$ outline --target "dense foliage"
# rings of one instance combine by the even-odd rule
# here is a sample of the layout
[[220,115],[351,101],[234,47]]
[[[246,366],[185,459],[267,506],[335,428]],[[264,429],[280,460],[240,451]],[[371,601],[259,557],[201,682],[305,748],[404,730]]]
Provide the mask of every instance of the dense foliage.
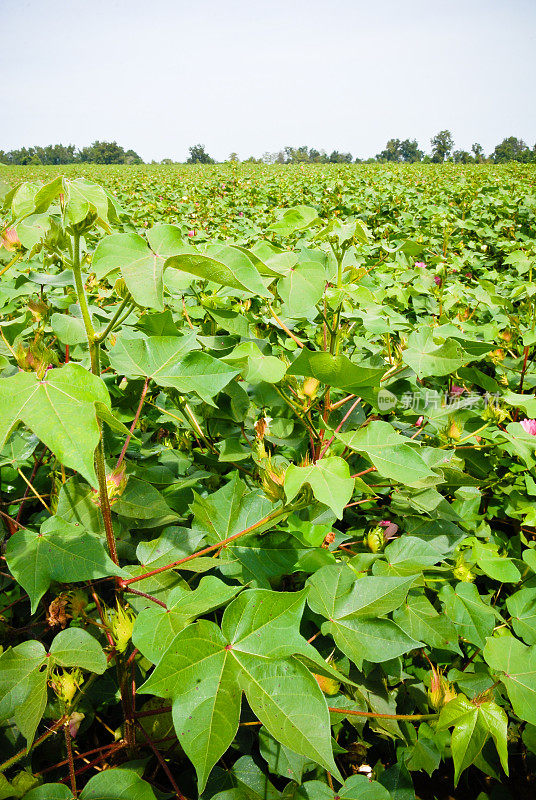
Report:
[[206,799],[387,800],[531,796],[536,758],[536,434],[534,170],[531,166],[270,167],[230,164],[224,167],[147,167],[5,168],[0,233],[0,439],[2,552],[0,622],[4,649],[0,657],[0,797],[29,800]]

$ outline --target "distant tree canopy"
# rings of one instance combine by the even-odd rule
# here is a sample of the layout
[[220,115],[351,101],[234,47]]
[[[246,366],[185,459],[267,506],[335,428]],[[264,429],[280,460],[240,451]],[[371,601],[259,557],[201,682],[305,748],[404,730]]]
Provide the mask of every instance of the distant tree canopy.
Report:
[[198,144],[193,146],[189,147],[189,151],[190,155],[186,163],[193,164],[214,164],[215,160],[206,152],[205,145],[201,144]]
[[[400,163],[429,162],[440,163],[451,162],[463,164],[484,163],[536,162],[536,143],[532,149],[521,139],[512,136],[505,138],[487,158],[481,144],[477,142],[472,145],[470,150],[454,149],[454,139],[450,130],[444,129],[431,138],[431,155],[425,155],[415,139],[390,138],[387,142],[384,149],[373,158],[366,159],[366,163]],[[126,150],[115,141],[109,142],[97,140],[90,145],[79,149],[74,145],[59,144],[16,149],[8,152],[0,151],[0,163],[11,165],[62,165],[74,163],[117,164],[143,164],[141,157],[132,149]],[[254,156],[244,159],[244,163],[293,164],[328,164],[361,163],[362,159],[353,157],[351,153],[334,150],[329,154],[324,150],[303,145],[298,147],[286,146],[277,152],[266,152],[259,158]],[[188,164],[215,164],[215,159],[210,156],[202,143],[189,147]],[[236,152],[232,152],[226,161],[236,162],[240,160]],[[164,158],[160,163],[167,166],[178,162],[170,158]]]
[[513,161],[524,162],[534,161],[536,158],[536,147],[531,151],[524,141],[513,136],[503,139],[500,144],[496,146],[492,155],[492,160],[496,163],[504,163]]
[[414,163],[422,160],[424,153],[418,148],[418,144],[415,139],[411,140],[407,139],[403,140],[398,139],[390,139],[387,143],[386,148],[376,156],[376,160],[383,162],[401,162]]
[[23,148],[6,152],[0,150],[0,163],[16,165],[61,165],[75,163],[122,164],[142,164],[144,160],[132,149],[126,150],[115,142],[95,141],[90,145],[79,150],[73,144],[65,145],[61,144]]

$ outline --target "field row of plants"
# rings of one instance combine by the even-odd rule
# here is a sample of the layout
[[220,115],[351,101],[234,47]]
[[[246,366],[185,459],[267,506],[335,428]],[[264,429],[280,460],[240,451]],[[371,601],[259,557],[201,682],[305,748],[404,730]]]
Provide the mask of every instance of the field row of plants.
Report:
[[0,797],[33,800],[277,800],[476,800],[533,797],[536,760],[536,382],[535,167],[527,166],[366,166],[270,167],[232,164],[215,167],[0,168],[0,530],[3,538],[0,572]]

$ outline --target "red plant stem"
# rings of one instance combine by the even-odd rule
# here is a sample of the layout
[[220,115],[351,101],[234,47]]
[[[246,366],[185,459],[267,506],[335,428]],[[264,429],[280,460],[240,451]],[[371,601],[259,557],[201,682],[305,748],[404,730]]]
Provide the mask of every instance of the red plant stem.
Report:
[[[32,745],[32,750],[34,749],[51,736],[56,734],[58,730],[63,724],[65,720],[63,716],[62,718],[56,721],[46,732],[36,739],[34,741]],[[8,759],[0,765],[0,773],[2,773],[29,753],[29,747],[25,747],[16,754]]]
[[149,594],[126,587],[126,591],[132,594],[143,597],[157,604],[166,609],[167,609],[167,605],[162,601]]
[[[111,749],[105,754],[101,753],[97,758],[90,762],[90,763],[79,768],[75,771],[75,775],[78,776],[91,769],[103,761],[104,758],[109,756],[117,750],[123,749],[127,746],[125,742],[116,742],[116,749]],[[70,779],[66,778],[58,782],[65,783]]]
[[130,428],[130,431],[124,444],[115,468],[119,468],[125,456],[126,452],[134,431],[138,422],[145,399],[148,390],[149,378],[147,377],[144,384],[135,416]]
[[378,471],[376,467],[372,466],[372,467],[366,469],[351,476],[351,478],[357,478],[374,471]]
[[161,714],[168,713],[172,711],[172,706],[162,706],[161,708],[144,711],[136,712],[136,718],[140,718],[154,716]]
[[519,387],[518,392],[522,394],[525,374],[527,366],[527,363],[530,347],[525,345],[524,350],[524,357]]
[[361,397],[358,397],[347,412],[340,423],[335,430],[335,434],[329,439],[322,450],[318,458],[321,459],[336,437],[334,435],[339,432],[343,425],[356,407],[361,401]]
[[91,594],[95,603],[106,637],[111,648],[111,654],[112,656],[116,655],[115,643],[111,634],[109,630],[107,621],[101,606],[100,601],[93,587],[88,583],[90,590]]
[[[73,757],[76,759],[83,759],[98,752],[100,753],[103,751],[116,749],[124,746],[124,742],[113,742],[109,744],[92,749],[83,753],[73,753]],[[68,758],[62,761],[47,767],[39,771],[34,773],[34,775],[43,775],[68,764]]]
[[207,547],[190,555],[164,566],[135,577],[125,580],[119,580],[119,586],[124,589],[131,584],[171,569],[196,558],[214,551],[224,546],[242,536],[256,529],[287,512],[281,509],[278,509],[268,515],[258,522],[216,544]]
[[72,793],[75,799],[77,796],[76,777],[75,773],[70,730],[68,720],[64,724],[64,731],[67,754],[69,769],[69,776]]
[[364,712],[355,710],[334,708],[335,707],[328,707],[329,712],[352,716],[387,719],[419,720],[428,719],[433,719],[438,717],[438,713],[428,714],[413,714],[409,715],[399,714],[391,714],[372,712]]
[[348,508],[356,506],[370,502],[374,502],[376,498],[368,498],[363,500],[354,502],[346,505],[344,508]]
[[355,395],[354,394],[350,394],[344,398],[330,405],[330,410],[332,411],[343,405],[347,402],[355,397]]
[[187,800],[180,790],[164,758],[142,725],[136,720],[137,725],[141,731],[149,746],[153,751],[174,790],[177,800]]
[[64,363],[67,364],[68,364],[70,359],[69,346],[67,343],[65,346],[65,359]]

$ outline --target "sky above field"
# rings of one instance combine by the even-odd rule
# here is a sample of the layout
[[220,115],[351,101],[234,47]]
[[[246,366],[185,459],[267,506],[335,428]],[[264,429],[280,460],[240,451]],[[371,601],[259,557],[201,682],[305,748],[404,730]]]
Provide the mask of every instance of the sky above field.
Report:
[[487,153],[506,136],[516,135],[532,146],[536,139],[535,69],[536,65],[536,0],[329,0],[189,0],[0,0],[0,69],[3,103],[0,150],[60,142],[84,146],[96,139],[117,140],[122,146],[136,150],[144,159],[186,159],[189,145],[201,142],[218,161],[234,151],[242,158],[291,145],[348,151],[363,158],[378,154],[390,137],[415,138],[427,152],[431,135],[444,128],[452,130],[457,148],[470,149],[472,142],[480,142]]

